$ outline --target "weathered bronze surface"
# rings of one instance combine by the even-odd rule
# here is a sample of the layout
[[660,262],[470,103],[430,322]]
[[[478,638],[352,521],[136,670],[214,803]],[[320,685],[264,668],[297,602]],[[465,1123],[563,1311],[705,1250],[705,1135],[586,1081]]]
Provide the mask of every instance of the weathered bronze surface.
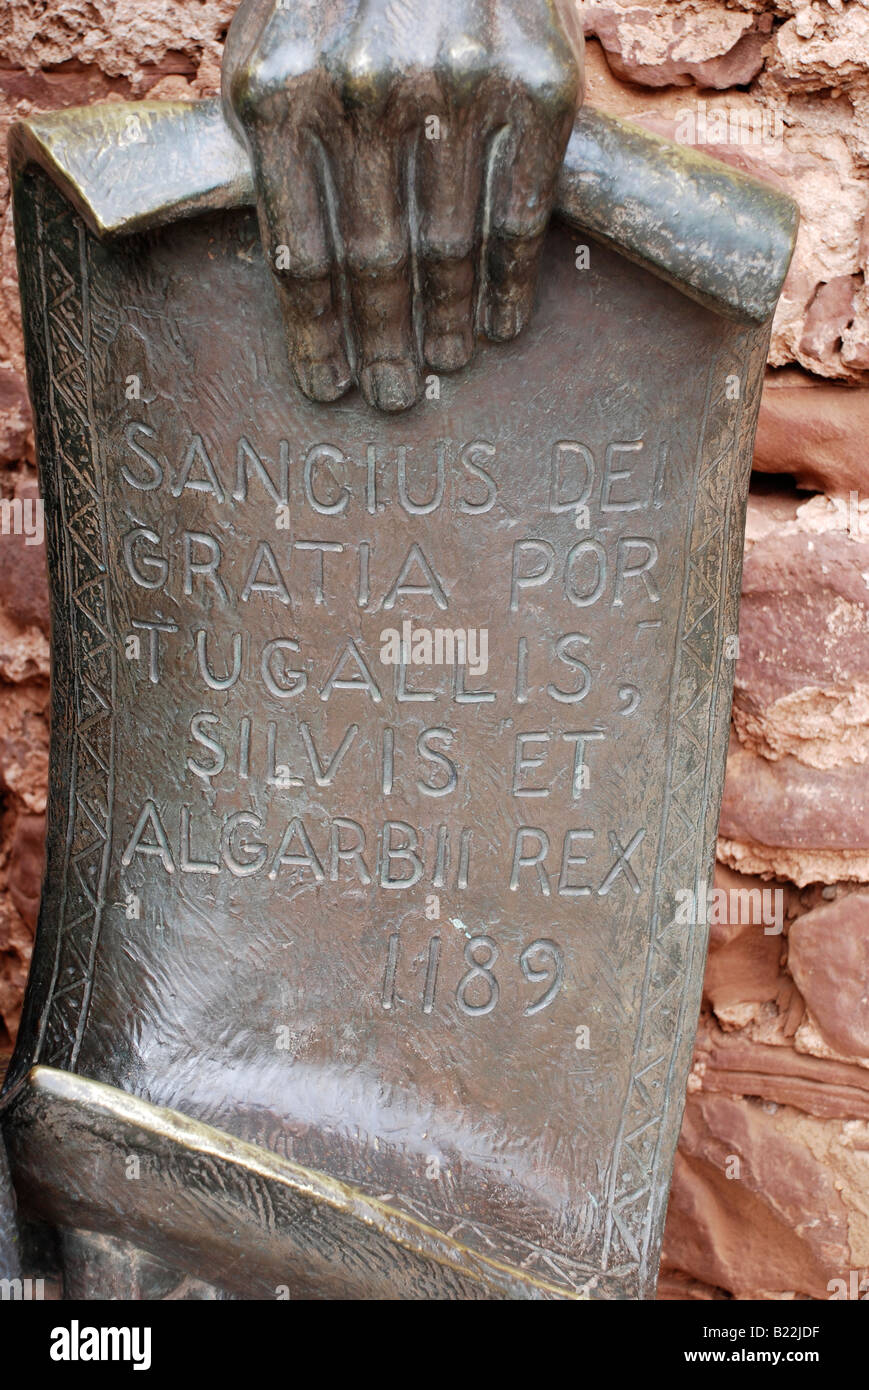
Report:
[[[287,353],[286,324],[261,243],[250,168],[216,104],[110,107],[35,120],[14,133],[16,225],[52,584],[54,668],[48,859],[36,951],[4,1119],[22,1208],[67,1227],[118,1237],[241,1296],[472,1297],[650,1297],[702,981],[706,929],[678,912],[685,892],[702,902],[712,860],[725,757],[747,481],[769,323],[793,243],[793,205],[761,185],[591,111],[576,120],[543,253],[535,310],[518,340],[488,347],[402,414],[379,414],[355,391],[322,406],[297,391]],[[426,640],[449,628],[475,634],[468,660],[416,663]],[[48,1153],[47,1134],[66,1135],[65,1155]],[[142,1161],[137,1182],[124,1177],[131,1153]]]

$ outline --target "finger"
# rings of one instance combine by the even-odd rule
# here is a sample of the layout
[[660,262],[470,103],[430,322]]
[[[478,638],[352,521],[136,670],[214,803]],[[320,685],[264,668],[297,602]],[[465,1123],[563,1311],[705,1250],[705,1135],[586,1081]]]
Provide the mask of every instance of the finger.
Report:
[[347,391],[353,379],[345,346],[337,273],[332,252],[320,184],[312,153],[302,137],[268,130],[262,143],[249,131],[257,176],[258,210],[262,237],[276,282],[287,339],[289,358],[299,387],[311,400],[332,401]]
[[400,411],[414,403],[419,393],[419,375],[412,320],[412,284],[409,230],[403,205],[402,151],[404,143],[394,130],[360,121],[351,128],[342,148],[335,151],[339,175],[339,215],[345,252],[347,280],[357,346],[359,385],[367,401],[383,411]]
[[490,238],[487,261],[487,292],[484,319],[486,336],[492,341],[508,341],[519,334],[531,317],[543,240],[543,234],[532,236],[503,232],[493,232]]
[[564,141],[560,121],[553,128],[533,111],[525,108],[513,111],[510,125],[496,142],[491,173],[491,209],[487,251],[484,320],[487,337],[498,342],[516,337],[531,316],[545,230],[553,206]]
[[438,138],[429,138],[430,125],[420,142],[418,157],[420,228],[419,244],[424,316],[424,357],[435,371],[452,371],[464,366],[473,354],[478,244],[480,239],[483,184],[484,142],[479,131],[470,131],[454,117],[449,124],[442,120],[435,129]]

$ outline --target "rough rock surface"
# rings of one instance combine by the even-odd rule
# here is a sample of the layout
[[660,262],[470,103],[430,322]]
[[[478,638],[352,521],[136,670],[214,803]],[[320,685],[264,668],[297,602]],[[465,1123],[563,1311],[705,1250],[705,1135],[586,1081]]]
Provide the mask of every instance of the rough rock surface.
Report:
[[[803,213],[796,254],[774,326],[755,462],[761,472],[749,512],[732,749],[716,886],[725,896],[712,913],[705,997],[667,1228],[660,1296],[668,1298],[827,1298],[833,1279],[869,1273],[869,816],[869,287],[869,0],[585,0],[578,5],[588,37],[588,100],[771,180],[795,196]],[[217,91],[220,46],[236,0],[9,0],[0,15],[0,140],[14,118],[60,106],[144,96],[196,97]],[[0,1052],[15,1031],[38,902],[47,759],[48,642],[42,549],[0,535]],[[31,497],[34,483],[7,185],[0,167],[0,495]]]
[[[36,919],[42,868],[48,758],[48,612],[43,545],[26,545],[23,535],[0,535],[0,1050],[8,1046],[17,1026]],[[0,474],[3,495],[26,497],[35,494],[35,481],[28,467]]]
[[869,1264],[866,1188],[869,1177],[869,1126],[864,1122],[830,1123],[777,1103],[700,1092],[691,1098],[686,1110],[671,1197],[664,1258],[666,1263],[703,1282],[729,1291],[735,1298],[829,1298],[829,1282],[841,1272]]
[[792,927],[789,937],[789,970],[821,1035],[840,1055],[859,1061],[869,1058],[869,893],[855,893],[800,916]]
[[869,389],[832,382],[821,382],[799,368],[787,367],[767,374],[756,440],[755,467],[765,473],[791,475],[801,488],[847,499],[853,491],[869,496],[869,465],[865,442],[869,434]]
[[33,75],[71,62],[94,67],[106,76],[127,79],[134,94],[142,95],[167,73],[183,75],[198,89],[213,89],[218,78],[222,40],[239,0],[128,0],[70,0],[48,5],[38,0],[11,0],[0,17],[0,51],[5,65]]
[[750,502],[749,538],[744,566],[739,636],[740,650],[735,682],[734,721],[742,744],[772,760],[789,755],[811,768],[832,769],[843,761],[863,766],[869,756],[869,529],[869,512],[818,498],[795,507],[793,516],[758,535],[756,530],[769,500],[762,498]]
[[718,89],[749,84],[763,68],[763,46],[772,29],[772,14],[689,0],[658,6],[656,12],[645,6],[622,2],[599,4],[589,0],[581,6],[586,32],[595,36],[602,44],[610,71],[622,80],[653,88],[696,85]]

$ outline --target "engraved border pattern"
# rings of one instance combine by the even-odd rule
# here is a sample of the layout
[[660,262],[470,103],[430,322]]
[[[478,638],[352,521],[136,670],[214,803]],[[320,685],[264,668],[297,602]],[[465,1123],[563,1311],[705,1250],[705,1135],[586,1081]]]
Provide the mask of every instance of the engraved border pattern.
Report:
[[[104,471],[94,410],[88,260],[89,236],[82,221],[60,200],[60,212],[52,214],[42,181],[35,196],[44,360],[62,557],[61,573],[53,581],[61,587],[69,631],[72,720],[62,881],[59,894],[53,969],[35,1059],[74,1071],[87,1022],[111,855],[111,816],[115,771],[116,652],[107,561],[107,529]],[[54,1041],[46,1057],[41,1057],[49,1018]]]
[[[706,928],[676,922],[677,890],[691,887],[695,903],[703,899],[714,862],[718,815],[713,816],[722,782],[733,670],[722,680],[725,636],[737,626],[743,533],[741,519],[750,468],[757,406],[769,334],[768,328],[740,332],[715,355],[709,369],[703,421],[699,435],[690,518],[690,535],[671,684],[667,764],[645,968],[630,1078],[619,1128],[610,1161],[602,1270],[635,1280],[634,1297],[651,1297],[657,1275],[648,1258],[665,1216],[669,1182],[661,1190],[660,1175],[668,1179],[678,1133],[665,1145],[674,1098],[680,1115],[684,1094],[674,1097],[669,1086],[681,1055],[689,1063],[694,1041],[683,1036],[689,999],[698,1004],[706,942]],[[734,380],[742,384],[736,409],[726,393]],[[725,579],[732,566],[736,582],[728,593]],[[716,745],[717,728],[725,746]]]

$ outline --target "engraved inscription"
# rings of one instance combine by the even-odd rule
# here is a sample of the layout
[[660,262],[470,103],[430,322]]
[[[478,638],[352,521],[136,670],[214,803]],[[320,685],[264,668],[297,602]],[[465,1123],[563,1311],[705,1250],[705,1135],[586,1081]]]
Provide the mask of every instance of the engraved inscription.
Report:
[[[500,1236],[518,1260],[576,1288],[592,1277],[622,1292],[649,1281],[643,1259],[660,1215],[649,1204],[669,1125],[662,1086],[678,1035],[679,980],[701,948],[671,926],[667,906],[688,865],[707,863],[711,829],[691,817],[716,772],[701,755],[719,710],[715,630],[734,630],[721,576],[738,539],[729,530],[737,448],[747,457],[746,404],[724,400],[725,367],[757,379],[763,345],[746,360],[746,335],[647,291],[640,274],[598,252],[607,313],[590,334],[554,270],[542,287],[541,333],[499,358],[501,407],[486,401],[486,365],[448,386],[455,394],[395,422],[293,406],[270,349],[275,322],[241,346],[219,308],[227,282],[209,284],[212,252],[241,300],[261,293],[248,257],[255,227],[241,216],[215,239],[205,223],[152,249],[142,240],[115,300],[85,296],[83,341],[94,354],[88,411],[101,440],[91,507],[71,470],[63,482],[82,631],[73,762],[84,795],[74,803],[69,907],[56,903],[60,946],[46,1058],[62,1059],[73,1039],[88,1075],[108,1075],[78,980],[135,1018],[133,1065],[154,1098],[196,1110],[196,1057],[216,1060],[242,1134],[289,1149],[301,1161],[386,1190],[401,1182],[404,1205],[482,1247],[489,1184],[508,1194]],[[692,371],[631,394],[634,346],[663,335]],[[414,659],[434,632],[487,632],[488,665]],[[334,1147],[306,1122],[309,1095],[336,1085]],[[183,1030],[165,1023],[178,967],[200,983]],[[462,1115],[476,1128],[460,1165],[432,1117]],[[95,256],[98,279],[113,254],[75,234],[68,276]],[[95,815],[107,833],[97,895],[84,831]],[[85,911],[100,925],[89,956],[65,943]],[[552,371],[551,418],[522,390]],[[462,1179],[456,1191],[424,1178],[429,1154]],[[410,635],[397,663],[382,660],[384,629]],[[420,1152],[397,1180],[391,1132]],[[375,1145],[366,1125],[381,1104],[396,1120]],[[141,979],[147,978],[168,1010],[141,1008]],[[652,316],[622,333],[635,295]],[[142,383],[138,397],[123,394],[131,364]],[[255,1118],[267,1105],[275,1117],[266,1136]],[[685,313],[699,335],[688,358]],[[233,1059],[268,1058],[237,1075]],[[276,1026],[286,1026],[286,1047],[275,1057]],[[521,1084],[531,1056],[537,1084]],[[110,654],[111,684],[98,666]]]
[[[181,778],[210,793],[167,814],[156,796],[145,797],[120,851],[123,868],[142,863],[171,874],[291,877],[293,882],[375,884],[384,892],[406,892],[421,883],[467,889],[482,874],[521,895],[600,896],[622,889],[639,894],[644,829],[628,824],[571,824],[571,807],[585,798],[614,734],[612,720],[636,710],[642,691],[609,668],[611,654],[599,635],[569,628],[574,610],[615,609],[627,607],[635,623],[660,602],[658,542],[635,532],[640,515],[654,516],[652,464],[666,440],[553,441],[549,485],[488,441],[437,439],[430,447],[291,443],[240,435],[227,462],[202,429],[184,443],[181,427],[135,419],[122,428],[118,471],[124,516],[141,516],[146,495],[156,520],[125,530],[120,540],[131,628],[147,638],[130,663],[133,681],[182,684],[194,699]],[[517,804],[546,799],[559,809],[559,831],[521,821],[502,842],[481,847],[453,818],[452,809],[479,797],[470,739],[478,706],[492,706],[492,757],[485,769]],[[490,572],[483,624],[473,575],[458,571],[433,523],[414,529],[438,511],[463,514],[468,541],[486,550]],[[270,817],[257,808],[214,815],[215,794],[244,792],[255,801],[265,791],[334,791],[333,808]],[[359,803],[360,793],[370,798],[443,802],[443,816],[435,823],[388,814],[376,820]],[[502,535],[504,515],[533,514],[535,502],[553,537]],[[371,641],[372,626],[351,619],[353,611],[368,618],[395,613],[402,627],[385,629],[398,650]],[[473,669],[454,638],[484,631],[486,658]],[[259,529],[273,502],[286,511],[284,534],[264,540]],[[596,532],[576,541],[563,523],[581,506]],[[593,704],[598,721],[571,728],[572,712]],[[397,513],[405,517],[405,542],[386,547]],[[456,624],[445,631],[420,625],[440,613]],[[476,502],[465,493],[469,474],[485,488]],[[162,520],[166,493],[177,502],[174,522]],[[408,719],[412,706],[426,707],[425,722]],[[255,631],[242,624],[249,609]],[[192,505],[197,524],[185,524]]]

